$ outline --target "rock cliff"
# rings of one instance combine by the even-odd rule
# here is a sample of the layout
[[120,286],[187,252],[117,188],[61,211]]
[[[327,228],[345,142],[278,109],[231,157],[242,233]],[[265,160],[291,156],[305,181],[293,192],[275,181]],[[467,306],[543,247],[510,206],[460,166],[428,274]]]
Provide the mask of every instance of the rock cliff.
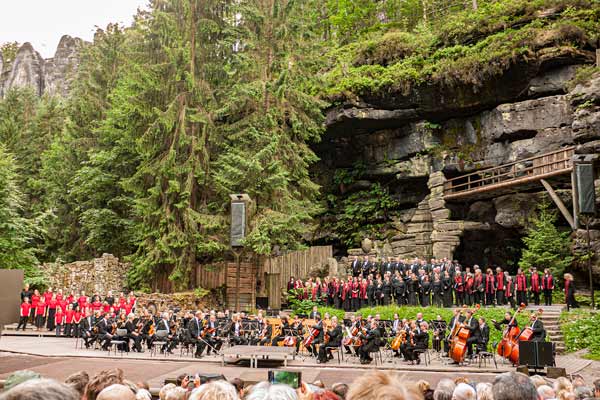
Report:
[[45,59],[34,49],[30,43],[24,43],[18,50],[14,60],[10,63],[5,62],[0,53],[0,97],[4,96],[11,88],[22,87],[30,87],[40,96],[44,94],[66,96],[78,65],[79,61],[79,53],[84,42],[80,39],[66,35],[61,38],[53,58]]
[[[397,203],[396,214],[413,216],[400,225],[392,223],[376,248],[391,250],[389,255],[408,257],[414,256],[457,259],[466,264],[515,266],[519,258],[527,219],[545,192],[541,184],[511,194],[493,195],[478,200],[446,202],[443,197],[443,184],[448,179],[469,172],[495,166],[570,146],[576,146],[576,153],[598,153],[600,149],[600,73],[596,73],[574,88],[572,83],[578,67],[594,63],[594,52],[561,48],[547,48],[543,60],[530,64],[517,62],[500,75],[491,77],[478,88],[463,85],[452,88],[423,84],[406,93],[399,92],[375,93],[345,101],[328,110],[326,136],[315,148],[321,160],[318,169],[322,185],[330,192],[338,196],[344,195],[333,181],[336,171],[361,167],[361,188],[373,183],[386,184]],[[568,208],[573,207],[569,179],[553,184]],[[600,218],[592,221],[592,240],[597,255],[600,251]],[[585,232],[579,230],[574,233],[576,246],[580,246]],[[350,254],[361,253],[355,249],[350,249]],[[568,226],[561,216],[561,225]],[[597,180],[596,187],[598,193],[600,184]]]

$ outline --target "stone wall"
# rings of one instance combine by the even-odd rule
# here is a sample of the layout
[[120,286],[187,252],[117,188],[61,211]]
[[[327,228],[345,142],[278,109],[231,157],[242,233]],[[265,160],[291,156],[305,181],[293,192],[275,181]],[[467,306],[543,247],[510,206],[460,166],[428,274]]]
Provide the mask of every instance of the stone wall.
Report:
[[117,293],[125,289],[126,285],[126,276],[129,264],[120,262],[120,260],[111,254],[104,253],[102,257],[87,261],[78,261],[71,263],[64,264],[60,263],[45,263],[40,268],[44,271],[47,278],[49,287],[66,289],[67,290],[84,290],[89,294],[95,293],[104,294],[109,290]]

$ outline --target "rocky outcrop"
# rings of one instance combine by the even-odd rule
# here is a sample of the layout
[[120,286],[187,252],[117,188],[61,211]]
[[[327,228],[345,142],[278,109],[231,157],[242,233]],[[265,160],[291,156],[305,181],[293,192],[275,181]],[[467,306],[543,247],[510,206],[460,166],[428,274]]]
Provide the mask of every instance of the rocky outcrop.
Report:
[[[387,241],[374,241],[378,249],[391,245],[391,253],[405,258],[414,257],[456,258],[467,264],[516,265],[529,218],[541,199],[548,196],[541,185],[533,183],[520,193],[491,195],[486,198],[447,203],[442,196],[446,179],[465,173],[499,165],[570,146],[576,146],[577,153],[600,153],[600,73],[569,91],[569,81],[576,75],[576,64],[591,61],[590,52],[574,52],[549,55],[544,68],[533,70],[526,66],[515,65],[502,76],[492,79],[476,94],[466,87],[436,92],[434,87],[419,87],[407,94],[366,98],[330,109],[327,119],[328,129],[322,141],[314,147],[321,160],[319,168],[327,176],[337,169],[352,169],[356,164],[362,167],[361,187],[366,188],[374,182],[386,182],[398,203]],[[568,208],[573,206],[569,176],[551,183]],[[593,219],[591,236],[593,249],[600,250],[600,219]],[[581,251],[585,236],[579,230],[575,235],[575,251]],[[567,230],[569,225],[559,216],[559,222]],[[600,266],[596,270],[600,277]]]
[[76,70],[79,63],[79,53],[84,42],[80,39],[66,35],[61,38],[54,57],[46,60],[34,49],[30,43],[24,43],[19,49],[14,60],[9,64],[4,62],[0,53],[0,97],[2,97],[12,88],[30,87],[38,95],[48,94],[65,96],[69,92],[70,83],[74,79]]

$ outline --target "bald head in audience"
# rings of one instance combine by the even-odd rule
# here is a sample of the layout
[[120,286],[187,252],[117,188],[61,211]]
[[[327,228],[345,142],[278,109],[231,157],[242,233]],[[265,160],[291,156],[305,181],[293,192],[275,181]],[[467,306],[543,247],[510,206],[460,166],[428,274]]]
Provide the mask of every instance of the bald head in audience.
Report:
[[130,388],[124,385],[120,384],[114,384],[107,387],[102,390],[97,397],[97,400],[136,400],[136,396]]

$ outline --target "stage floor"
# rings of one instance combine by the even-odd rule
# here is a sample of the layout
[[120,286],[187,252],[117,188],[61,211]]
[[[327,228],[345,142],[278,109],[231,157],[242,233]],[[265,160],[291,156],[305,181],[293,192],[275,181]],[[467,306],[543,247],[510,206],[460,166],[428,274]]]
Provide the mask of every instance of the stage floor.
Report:
[[[174,378],[180,374],[200,372],[209,373],[221,373],[229,379],[238,377],[246,381],[253,382],[267,379],[267,371],[271,368],[261,367],[253,370],[246,366],[228,365],[221,367],[221,356],[208,356],[198,360],[185,355],[181,358],[177,349],[174,355],[165,356],[158,354],[152,358],[148,352],[142,354],[132,353],[123,356],[99,350],[75,349],[75,339],[61,338],[13,336],[1,336],[0,344],[0,379],[5,379],[13,370],[30,369],[52,378],[63,379],[72,373],[83,370],[93,374],[104,369],[117,367],[123,369],[129,380],[147,380],[153,388],[161,386],[166,378]],[[339,366],[336,359],[326,364],[317,364],[314,358],[298,356],[296,360],[288,362],[288,369],[303,371],[303,381],[311,382],[319,379],[328,385],[338,382],[350,383],[356,378],[371,369],[395,370],[411,380],[424,379],[435,385],[442,378],[454,378],[458,376],[465,376],[478,382],[492,381],[497,373],[515,369],[498,358],[498,369],[495,369],[493,363],[479,369],[477,365],[459,366],[448,365],[433,352],[430,365],[421,364],[412,366],[395,358],[385,359],[382,365],[360,365],[355,357],[347,359]],[[566,368],[568,373],[583,373],[592,366],[592,362],[572,356],[557,356],[557,366]]]

